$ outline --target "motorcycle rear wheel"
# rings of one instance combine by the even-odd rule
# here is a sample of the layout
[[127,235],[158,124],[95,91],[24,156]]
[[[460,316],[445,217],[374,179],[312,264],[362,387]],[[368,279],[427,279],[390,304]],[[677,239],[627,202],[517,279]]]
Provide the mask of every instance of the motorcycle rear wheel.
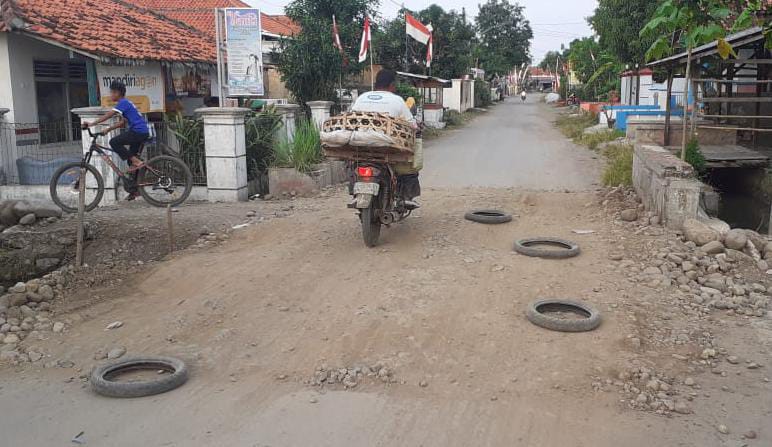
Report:
[[371,248],[376,246],[380,235],[381,223],[376,214],[376,204],[374,199],[369,207],[361,210],[360,218],[361,220],[364,243],[367,247]]

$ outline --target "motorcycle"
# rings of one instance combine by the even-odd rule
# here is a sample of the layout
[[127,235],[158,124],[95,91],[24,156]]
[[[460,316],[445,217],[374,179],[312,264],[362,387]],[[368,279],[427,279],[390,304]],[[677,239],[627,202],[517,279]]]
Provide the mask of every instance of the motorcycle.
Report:
[[527,95],[525,91],[522,91],[520,97],[521,95],[521,99],[523,103],[524,102],[527,100]]
[[355,200],[348,207],[358,210],[361,223],[364,242],[367,247],[375,247],[378,242],[382,226],[389,226],[404,220],[413,212],[405,206],[405,201],[401,196],[399,189],[398,177],[389,163],[365,162],[353,162],[349,165],[352,172],[350,191]]

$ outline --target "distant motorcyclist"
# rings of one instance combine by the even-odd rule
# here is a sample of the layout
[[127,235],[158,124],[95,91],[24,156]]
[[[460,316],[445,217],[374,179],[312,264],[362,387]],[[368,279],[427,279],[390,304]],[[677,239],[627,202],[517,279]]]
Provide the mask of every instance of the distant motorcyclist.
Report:
[[523,102],[525,102],[527,98],[527,94],[525,90],[522,90],[520,95]]

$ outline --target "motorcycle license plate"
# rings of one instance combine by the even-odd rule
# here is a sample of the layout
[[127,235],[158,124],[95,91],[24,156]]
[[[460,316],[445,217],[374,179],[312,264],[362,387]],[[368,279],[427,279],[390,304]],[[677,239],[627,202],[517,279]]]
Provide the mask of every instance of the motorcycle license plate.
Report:
[[354,186],[354,195],[364,194],[368,194],[373,196],[377,196],[379,192],[379,184],[372,182],[357,182]]

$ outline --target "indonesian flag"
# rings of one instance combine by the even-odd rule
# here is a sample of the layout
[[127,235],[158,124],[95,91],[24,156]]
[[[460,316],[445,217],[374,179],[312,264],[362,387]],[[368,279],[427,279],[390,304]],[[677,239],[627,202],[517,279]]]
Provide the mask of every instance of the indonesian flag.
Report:
[[430,28],[424,25],[417,19],[411,15],[406,13],[405,15],[406,23],[406,32],[409,36],[423,44],[429,43],[431,39],[431,32]]
[[344,50],[342,46],[339,34],[339,29],[336,20],[335,16],[334,14],[332,18],[333,22],[333,36],[334,42],[333,40],[334,47],[338,49],[341,54],[343,54]]
[[370,21],[369,17],[366,17],[365,19],[362,37],[360,46],[359,57],[358,62],[364,62],[367,58],[368,52],[371,40]]
[[427,51],[426,60],[426,66],[430,68],[431,64],[433,57],[433,36],[430,34]]

